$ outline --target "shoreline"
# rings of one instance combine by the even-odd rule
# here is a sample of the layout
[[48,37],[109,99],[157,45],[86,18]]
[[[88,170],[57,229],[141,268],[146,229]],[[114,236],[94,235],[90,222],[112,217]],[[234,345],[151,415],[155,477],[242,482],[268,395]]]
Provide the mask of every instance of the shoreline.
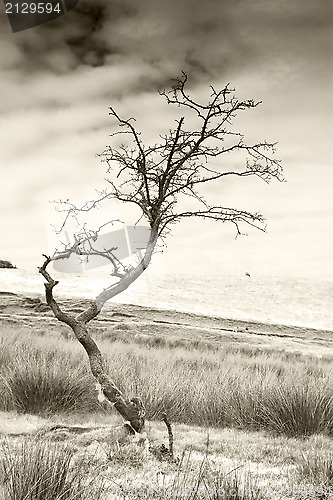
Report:
[[[195,278],[193,282],[184,275],[184,280],[173,281],[172,276],[166,276],[162,283],[148,282],[142,288],[136,289],[135,285],[112,299],[104,305],[104,310],[114,308],[115,304],[134,305],[166,311],[182,312],[202,316],[211,315],[215,317],[241,322],[259,323],[271,325],[282,325],[286,327],[333,331],[332,290],[330,286],[316,283],[312,286],[308,281],[304,282],[287,278],[269,278],[269,285],[266,278],[256,277],[250,280],[242,277],[227,277],[226,281],[212,277],[208,293],[203,293],[202,283]],[[35,276],[30,275],[27,270],[4,270],[4,277],[0,290],[45,300],[43,281],[36,271]],[[78,303],[85,299],[94,300],[93,286],[88,290],[86,281],[81,282],[78,276],[72,276],[73,280],[67,283],[63,278],[54,276],[61,281],[55,291],[56,300],[72,300]]]
[[[110,313],[119,308],[134,308],[142,312],[147,311],[154,313],[177,316],[177,315],[207,319],[213,319],[217,321],[225,322],[228,326],[227,329],[240,325],[246,325],[265,327],[274,330],[287,329],[303,331],[324,332],[333,336],[333,328],[324,328],[319,326],[296,324],[298,323],[280,323],[268,320],[266,321],[254,318],[234,318],[216,314],[208,314],[204,312],[169,308],[170,307],[159,307],[123,302],[113,302],[110,300],[103,308],[100,314],[105,314]],[[0,307],[1,309],[2,297],[11,296],[21,300],[38,299],[46,305],[45,300],[45,294],[36,292],[30,292],[28,296],[23,293],[19,293],[7,291],[0,291]],[[59,296],[55,298],[59,304],[66,305],[70,307],[74,306],[83,307],[95,299],[90,298],[76,297]]]
[[[305,354],[312,354],[320,357],[325,356],[333,357],[333,339],[332,330],[241,320],[220,317],[137,305],[116,303],[110,308],[102,310],[99,316],[90,323],[92,329],[98,335],[117,334],[120,340],[125,338],[134,342],[163,338],[177,342],[210,344],[218,346],[230,344],[261,349],[283,350]],[[28,296],[11,292],[0,292],[0,330],[7,325],[25,327],[33,331],[42,328],[53,329],[68,328],[56,319],[40,294],[32,294]],[[82,311],[89,301],[85,299],[76,300],[64,298],[59,300],[60,305],[69,312],[76,314]]]
[[[318,332],[333,336],[333,329],[284,323],[277,323],[252,319],[230,318],[218,315],[178,310],[176,309],[125,303],[112,303],[111,300],[94,321],[103,320],[103,316],[109,316],[115,313],[118,314],[123,310],[125,315],[127,310],[135,315],[140,313],[141,317],[152,316],[157,317],[164,316],[170,320],[174,324],[178,324],[174,319],[181,318],[181,324],[187,319],[201,321],[205,324],[210,323],[219,323],[225,326],[220,329],[233,330],[237,327],[241,327],[258,330],[271,331],[276,331],[276,336],[280,330],[286,334],[288,330],[301,333]],[[53,316],[46,303],[44,295],[39,293],[31,293],[29,296],[12,292],[0,291],[0,314],[7,307],[17,307],[21,309],[32,309],[31,304],[35,305],[42,304],[41,309],[48,308],[51,317]],[[72,310],[77,309],[83,310],[92,300],[78,297],[72,298],[62,297],[58,297],[57,300],[59,304]],[[10,299],[11,304],[7,303],[6,297]],[[45,312],[37,307],[36,310],[40,312]],[[170,322],[166,319],[165,323]]]

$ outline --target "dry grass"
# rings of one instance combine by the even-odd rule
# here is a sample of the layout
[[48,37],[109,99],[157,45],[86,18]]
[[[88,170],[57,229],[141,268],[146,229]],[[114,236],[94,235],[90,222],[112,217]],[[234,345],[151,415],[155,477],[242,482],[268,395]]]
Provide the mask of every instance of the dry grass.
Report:
[[168,490],[171,498],[178,498],[178,500],[199,498],[206,500],[224,499],[229,500],[233,499],[237,500],[242,499],[242,500],[263,499],[260,486],[257,480],[248,469],[241,465],[229,470],[216,469],[211,464],[207,455],[197,464],[195,460],[191,461],[191,451],[183,454],[179,467],[170,484]]
[[2,339],[3,354],[0,375],[0,384],[1,392],[0,401],[1,409],[6,410],[15,409],[26,413],[37,414],[52,414],[58,411],[69,412],[82,410],[86,411],[96,406],[94,387],[91,376],[87,368],[78,360],[79,356],[67,350],[62,346],[57,346],[53,343],[40,338],[28,340],[25,335],[13,343],[9,340]]
[[[333,444],[328,437],[318,436],[302,439],[273,436],[264,432],[246,432],[234,429],[205,429],[198,427],[174,424],[175,448],[175,459],[180,458],[180,464],[166,460],[146,452],[142,444],[127,441],[123,444],[112,435],[112,427],[102,429],[101,425],[109,422],[109,416],[97,417],[99,424],[95,424],[96,432],[89,431],[86,436],[73,434],[60,443],[51,434],[43,437],[46,450],[59,449],[67,449],[72,456],[72,468],[66,469],[69,477],[76,473],[80,474],[87,483],[87,498],[94,498],[91,487],[98,474],[104,485],[104,491],[99,500],[142,498],[193,498],[189,495],[197,490],[197,498],[211,499],[215,498],[270,499],[278,500],[311,498],[304,495],[322,489],[323,481],[315,471],[312,461],[313,457],[326,456],[325,463],[329,463],[328,458],[333,452]],[[150,445],[157,447],[167,443],[167,434],[165,426],[162,422],[148,422],[148,434]],[[52,421],[72,423],[86,425],[92,423],[92,416],[77,415],[53,417]],[[15,437],[10,443],[10,450],[20,450],[22,438]],[[23,430],[27,415],[11,415],[12,420],[22,421],[21,427]],[[37,470],[35,460],[27,457],[25,461],[32,464],[32,469]],[[317,458],[318,472],[324,462]],[[35,424],[36,428],[40,428],[42,422],[40,418]],[[23,438],[25,443],[35,443],[35,440]],[[220,496],[214,496],[216,491],[220,491]],[[320,496],[311,496],[318,500]],[[288,494],[295,490],[295,495]],[[178,495],[172,497],[172,492]]]
[[[96,324],[95,336],[114,380],[127,395],[140,395],[146,405],[148,434],[151,450],[167,443],[166,427],[159,419],[164,411],[174,423],[175,455],[181,463],[164,460],[162,456],[150,453],[139,444],[121,440],[113,429],[116,419],[114,411],[97,403],[94,381],[90,375],[87,359],[81,347],[63,326],[51,321],[47,330],[32,318],[27,326],[15,325],[3,327],[0,337],[0,409],[12,413],[0,413],[0,435],[12,433],[2,451],[4,459],[1,479],[3,490],[2,500],[43,500],[100,499],[161,498],[161,488],[165,487],[164,498],[241,499],[330,499],[332,486],[333,380],[331,360],[275,351],[272,344],[266,349],[248,344],[235,334],[231,342],[228,336],[222,335],[222,342],[204,335],[204,329],[185,329],[180,339],[177,325],[167,324],[164,334],[157,325],[153,335],[149,336],[150,323],[142,328],[134,322],[122,329],[117,325]],[[73,435],[65,431],[40,433],[44,441],[19,436],[20,433],[34,433],[44,427],[51,428],[54,424],[60,427],[65,424],[88,427],[87,432]],[[103,483],[92,484],[100,477]]]
[[[317,433],[333,434],[333,373],[328,362],[303,356],[239,348],[220,348],[216,351],[177,348],[173,347],[171,356],[167,346],[157,347],[100,340],[99,345],[109,366],[110,375],[118,386],[128,395],[138,394],[145,404],[148,420],[159,419],[165,411],[172,421],[211,427],[233,427],[252,430],[264,429],[288,436],[305,436]],[[56,412],[99,411],[94,385],[82,348],[73,340],[63,338],[61,342],[45,337],[34,337],[23,333],[14,339],[2,338],[2,347],[0,375],[0,408],[5,410],[12,409],[38,414],[52,414]]]
[[24,438],[17,443],[8,441],[2,444],[1,475],[5,500],[89,500],[93,498],[97,500],[102,499],[103,483],[96,478],[87,480],[87,464],[83,470],[82,463],[73,465],[73,460],[75,453],[73,449],[66,445],[28,438]]
[[328,363],[300,356],[270,352],[266,353],[240,349],[226,350],[221,349],[216,353],[193,350],[173,349],[171,357],[166,347],[159,349],[116,342],[111,347],[103,342],[103,351],[110,363],[110,374],[119,386],[127,393],[137,393],[143,398],[150,419],[160,418],[161,412],[166,412],[174,421],[215,427],[234,426],[244,429],[268,429],[274,432],[291,436],[302,436],[320,432],[333,434],[333,377],[331,368]]
[[304,489],[307,487],[310,492],[313,488],[313,496],[317,496],[317,498],[326,499],[333,498],[333,450],[323,450],[319,452],[316,450],[310,450],[303,453],[296,470],[299,478],[304,485]]
[[176,471],[167,478],[165,474],[153,484],[141,484],[140,487],[127,487],[122,490],[123,496],[135,499],[144,498],[149,499],[158,498],[162,498],[178,500],[192,500],[196,499],[205,500],[260,500],[265,498],[262,492],[257,478],[246,468],[242,466],[238,466],[231,470],[214,469],[207,455],[204,455],[201,460],[192,459],[192,455],[191,451],[184,451]]

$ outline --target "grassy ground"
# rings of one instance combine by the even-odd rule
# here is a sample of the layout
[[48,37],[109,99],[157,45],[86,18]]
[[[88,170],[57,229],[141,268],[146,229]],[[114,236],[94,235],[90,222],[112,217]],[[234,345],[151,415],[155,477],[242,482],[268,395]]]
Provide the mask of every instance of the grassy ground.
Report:
[[[55,462],[58,466],[63,449],[72,461],[72,469],[61,459],[62,473],[66,465],[67,475],[71,482],[73,473],[76,478],[75,488],[81,488],[82,496],[73,496],[73,498],[155,498],[160,496],[168,498],[196,498],[191,495],[199,482],[201,498],[244,498],[281,499],[332,498],[332,467],[333,445],[329,438],[319,435],[304,439],[273,436],[262,431],[256,432],[242,431],[235,429],[208,429],[178,424],[173,426],[175,441],[175,461],[171,461],[150,452],[140,443],[127,442],[115,430],[120,422],[111,417],[72,415],[65,418],[59,415],[47,420],[40,418],[35,420],[33,429],[31,416],[11,414],[5,416],[15,422],[15,433],[21,426],[22,432],[26,432],[28,422],[30,437],[8,434],[9,427],[7,422],[7,434],[1,438],[2,454],[8,469],[8,456],[14,455],[14,479],[22,485],[22,490],[27,492],[27,478],[31,478],[38,465],[38,470],[50,470],[50,455],[45,456],[45,446],[48,451],[55,449]],[[147,433],[151,446],[158,450],[162,443],[167,444],[166,430],[162,423],[154,421],[148,424]],[[76,434],[62,426],[73,424],[84,429],[84,433]],[[49,494],[49,488],[46,496],[33,496],[30,498],[55,500],[59,498]],[[213,496],[216,489],[225,492],[224,496]],[[17,457],[24,454],[25,469]],[[57,422],[60,428],[53,429]],[[26,498],[16,496],[4,498]],[[46,432],[51,426],[53,431]]]
[[[38,300],[2,294],[0,300],[0,427],[4,469],[2,473],[3,495],[10,499],[111,498],[167,497],[180,498],[277,498],[282,499],[333,498],[333,405],[332,332],[234,321],[161,311],[152,311],[134,306],[118,306],[93,322],[92,329],[115,381],[128,395],[138,394],[144,401],[147,411],[147,433],[151,451],[146,442],[134,442],[126,437],[120,421],[113,409],[96,403],[96,393],[85,355],[68,330],[53,319],[48,310]],[[176,461],[170,461],[159,447],[167,443],[166,427],[159,419],[164,411],[174,423]],[[62,490],[57,490],[57,479],[48,474],[50,470],[61,471]],[[35,492],[38,480],[32,473],[38,462],[43,482]],[[28,488],[30,497],[17,489]],[[66,306],[73,309],[73,305],[67,301]],[[23,476],[21,483],[17,470]]]

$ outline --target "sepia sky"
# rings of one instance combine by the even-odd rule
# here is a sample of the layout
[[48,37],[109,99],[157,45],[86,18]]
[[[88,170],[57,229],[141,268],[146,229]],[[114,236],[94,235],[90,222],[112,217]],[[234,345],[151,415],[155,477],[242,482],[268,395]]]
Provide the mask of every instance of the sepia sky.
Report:
[[41,265],[41,254],[47,252],[46,221],[52,209],[51,200],[80,198],[104,186],[104,167],[95,156],[110,142],[109,134],[115,131],[115,124],[108,115],[108,106],[112,105],[123,117],[134,116],[146,142],[155,142],[159,134],[173,127],[175,116],[157,90],[170,87],[170,79],[184,71],[188,74],[190,89],[197,98],[208,99],[210,84],[219,90],[229,81],[239,97],[261,100],[261,106],[243,113],[235,123],[235,128],[252,140],[277,141],[277,157],[282,158],[286,182],[266,184],[259,179],[236,179],[232,182],[216,184],[204,193],[226,206],[262,212],[267,219],[267,233],[249,230],[248,235],[235,239],[234,228],[223,224],[198,220],[188,220],[174,226],[164,253],[166,273],[182,272],[201,274],[277,276],[333,279],[332,115],[333,95],[333,37],[331,0],[144,0],[80,0],[78,6],[66,15],[39,27],[13,34],[2,7],[0,19],[0,109],[1,164],[0,193],[0,259],[9,259],[22,269]]

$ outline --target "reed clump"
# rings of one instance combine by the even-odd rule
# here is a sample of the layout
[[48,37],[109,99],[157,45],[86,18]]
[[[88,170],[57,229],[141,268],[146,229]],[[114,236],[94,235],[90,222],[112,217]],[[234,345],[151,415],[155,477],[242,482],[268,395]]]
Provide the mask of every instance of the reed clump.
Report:
[[[165,412],[173,422],[214,427],[235,427],[249,430],[266,429],[278,434],[290,436],[304,436],[319,433],[333,436],[333,373],[328,361],[304,356],[226,346],[215,350],[199,349],[195,347],[170,347],[164,343],[158,346],[124,342],[117,340],[111,342],[106,339],[98,339],[99,346],[109,367],[110,376],[122,391],[129,396],[138,395],[144,402],[148,419],[159,419]],[[0,409],[17,409],[24,412],[36,413],[73,412],[99,410],[94,381],[90,374],[88,362],[80,345],[73,339],[53,340],[49,338],[24,334],[14,340],[2,338],[2,362],[0,361]]]

